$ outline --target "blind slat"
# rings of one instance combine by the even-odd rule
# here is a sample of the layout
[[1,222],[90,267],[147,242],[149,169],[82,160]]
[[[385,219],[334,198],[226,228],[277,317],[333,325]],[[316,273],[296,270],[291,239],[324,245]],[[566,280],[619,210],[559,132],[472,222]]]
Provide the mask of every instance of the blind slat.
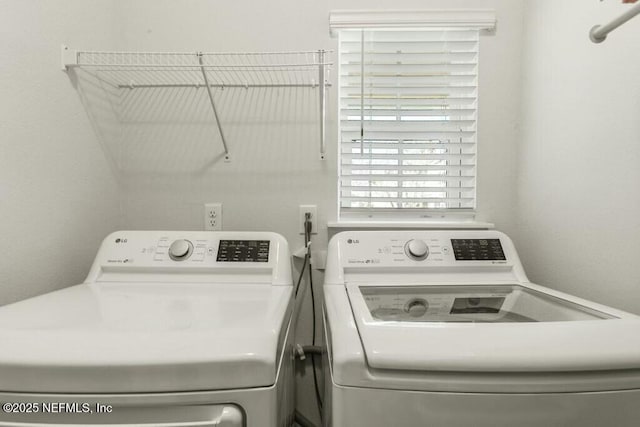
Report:
[[[367,138],[382,139],[398,138],[407,139],[432,139],[456,142],[460,139],[467,140],[475,135],[475,131],[463,131],[463,132],[451,130],[445,131],[412,131],[388,130],[375,132],[369,131],[367,133]],[[353,129],[350,131],[344,131],[342,134],[342,139],[347,140],[360,141],[360,130]]]
[[455,203],[462,202],[472,202],[474,197],[351,197],[348,199],[352,201],[369,202],[451,202]]
[[[426,140],[421,140],[417,141],[396,139],[387,141],[385,140],[377,140],[365,139],[363,142],[364,146],[370,148],[389,148],[389,147],[402,149],[407,148],[445,148],[456,149],[474,147],[476,143],[463,141],[459,142],[444,142],[436,140],[432,141]],[[360,147],[362,144],[360,140],[351,140],[341,142],[342,147]]]
[[[403,164],[395,165],[381,165],[377,164],[367,165],[356,165],[342,161],[342,170],[347,173],[356,170],[364,170],[387,171],[391,172],[394,171],[400,174],[403,172],[408,174],[408,171],[443,171],[451,173],[456,173],[466,171],[470,171],[475,169],[475,164],[473,163],[458,165],[401,165]],[[471,177],[476,175],[467,175]],[[434,174],[433,176],[438,176]]]
[[346,161],[353,164],[351,161],[376,159],[389,160],[436,160],[440,161],[457,162],[473,158],[477,155],[474,153],[452,153],[430,154],[414,153],[416,154],[404,153],[363,153],[365,154],[348,152],[342,151],[342,158]]
[[418,104],[428,100],[432,102],[436,101],[440,101],[441,104],[449,104],[453,101],[460,101],[475,102],[476,98],[475,96],[454,96],[453,94],[443,93],[426,93],[420,94],[416,93],[398,94],[386,94],[382,93],[370,94],[365,94],[362,96],[358,94],[348,93],[342,96],[340,100],[359,99],[365,99],[369,105],[375,105],[375,100],[382,101],[379,103],[388,103],[392,100],[401,100],[403,104],[411,105],[412,100],[420,101]]
[[363,186],[343,185],[342,190],[363,191],[385,191],[396,192],[400,191],[405,192],[436,192],[459,191],[473,191],[476,187],[468,187],[460,186],[454,187],[450,186],[446,187],[430,186],[413,187],[405,186]]
[[[462,121],[453,120],[449,121],[438,121],[434,120],[430,121],[392,120],[364,120],[364,131],[369,133],[370,136],[387,133],[388,134],[394,133],[397,135],[409,134],[410,133],[423,135],[424,138],[429,135],[438,133],[443,134],[453,133],[463,135],[473,134],[475,130],[473,126],[476,120]],[[342,120],[341,125],[345,133],[354,132],[360,133],[360,120],[348,121]]]
[[[427,100],[423,99],[402,98],[402,106],[423,106],[427,107],[450,106],[463,106],[471,108],[475,108],[476,97],[467,95],[463,96],[446,96],[436,97]],[[385,98],[370,98],[365,97],[366,101],[365,109],[373,107],[396,105],[393,101],[393,99]],[[341,97],[341,105],[356,106],[359,108],[360,95],[356,95],[350,96],[346,94]]]
[[[405,84],[401,84],[397,82],[394,82],[387,85],[377,85],[376,90],[392,89],[405,91],[407,90],[416,89],[425,91],[431,89],[458,91],[462,92],[463,91],[470,93],[474,92],[477,88],[477,86],[469,84],[453,84],[449,83],[435,84],[416,83],[415,85]],[[348,90],[353,89],[359,91],[360,87],[359,83],[355,83],[353,84],[342,84],[340,87],[341,90]]]
[[[364,110],[364,116],[386,116],[393,115],[401,117],[420,116],[436,116],[434,117],[448,116],[453,117],[459,120],[461,118],[474,117],[475,113],[475,109],[432,109],[428,110],[420,109],[408,109],[372,109]],[[361,109],[351,108],[343,108],[341,116],[345,118],[355,116],[360,117]]]
[[442,181],[455,182],[462,181],[466,182],[475,180],[475,175],[450,175],[444,175],[421,173],[423,174],[389,174],[363,173],[359,173],[360,169],[356,169],[342,174],[343,183],[346,180],[350,180],[391,181]]

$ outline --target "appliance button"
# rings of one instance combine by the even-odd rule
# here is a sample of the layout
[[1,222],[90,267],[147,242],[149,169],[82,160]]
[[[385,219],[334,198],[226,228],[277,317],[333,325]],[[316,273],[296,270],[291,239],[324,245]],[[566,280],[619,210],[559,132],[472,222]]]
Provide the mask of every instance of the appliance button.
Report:
[[429,254],[429,249],[426,243],[422,240],[413,239],[407,242],[405,246],[405,252],[409,258],[416,260],[423,260],[427,258]]
[[182,261],[188,259],[193,251],[193,246],[191,242],[184,239],[180,239],[173,242],[169,248],[169,254],[170,258],[176,261]]

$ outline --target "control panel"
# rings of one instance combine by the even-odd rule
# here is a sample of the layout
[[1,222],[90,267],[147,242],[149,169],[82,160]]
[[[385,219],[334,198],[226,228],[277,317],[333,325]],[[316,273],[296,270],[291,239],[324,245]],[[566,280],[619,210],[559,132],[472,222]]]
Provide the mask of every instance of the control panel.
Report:
[[227,268],[236,268],[256,266],[269,267],[280,258],[277,254],[281,252],[284,258],[288,258],[288,245],[283,237],[274,233],[262,232],[192,232],[123,231],[114,233],[104,240],[95,262],[105,266],[128,268],[142,267],[161,268],[171,267],[190,268],[190,266],[215,266]]
[[501,244],[500,239],[451,239],[451,242],[456,261],[504,261],[506,260],[504,252]]
[[[518,262],[509,239],[504,234],[494,231],[478,231],[450,230],[448,231],[412,231],[346,232],[335,235],[330,244],[330,254],[339,254],[337,262],[342,268],[377,267],[431,267],[435,266],[450,267],[510,267]],[[339,246],[339,250],[335,252],[332,246]]]
[[280,234],[269,232],[192,231],[117,231],[106,237],[103,241],[86,280],[90,282],[105,281],[105,282],[130,281],[150,282],[165,281],[244,283],[259,283],[291,286],[292,281],[291,274],[290,254],[287,241]]
[[432,238],[406,240],[402,239],[391,238],[386,240],[376,242],[372,245],[362,239],[348,239],[345,244],[347,259],[343,258],[343,264],[352,265],[362,264],[366,265],[391,264],[414,264],[430,265],[437,263],[464,261],[488,261],[492,263],[506,263],[507,259],[499,239],[454,239]]
[[198,236],[191,236],[187,238],[179,238],[183,236],[161,236],[152,244],[148,242],[139,242],[129,237],[119,237],[113,240],[115,251],[107,261],[108,264],[127,264],[132,265],[150,261],[156,265],[167,264],[172,265],[178,263],[182,265],[202,264],[214,262],[223,263],[268,263],[270,259],[270,253],[271,241],[264,239],[258,240],[236,239],[209,239]]
[[217,258],[217,262],[268,262],[269,258],[269,250],[270,242],[267,240],[220,240]]
[[[326,265],[324,286],[342,286],[355,283],[380,286],[408,284],[415,285],[447,283],[483,284],[490,283],[516,283],[528,281],[511,239],[503,233],[495,230],[444,230],[406,230],[346,231],[334,235],[329,242]],[[399,305],[393,307],[394,313],[407,318],[420,317],[425,313],[444,314],[437,307],[447,305],[447,315],[480,314],[489,315],[498,308],[500,301],[493,295],[470,295],[462,296],[456,300],[416,294],[395,300]],[[382,314],[389,307],[386,303],[381,309]]]

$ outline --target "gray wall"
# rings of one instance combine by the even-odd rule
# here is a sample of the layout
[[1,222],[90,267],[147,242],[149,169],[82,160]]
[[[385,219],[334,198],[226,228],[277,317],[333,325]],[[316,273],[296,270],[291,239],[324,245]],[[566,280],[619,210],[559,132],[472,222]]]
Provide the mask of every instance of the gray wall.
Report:
[[640,17],[633,20],[611,33],[604,43],[597,45],[590,42],[586,34],[593,25],[606,23],[630,7],[619,2],[586,2],[578,0],[537,0],[526,3],[526,16],[523,70],[523,128],[518,159],[518,231],[514,236],[530,280],[640,314],[640,270],[638,262],[640,251],[640,83]]
[[39,1],[2,1],[0,5],[0,184],[0,230],[3,243],[0,247],[0,305],[80,282],[84,279],[101,240],[107,233],[120,226],[120,199],[116,178],[98,140],[79,97],[67,75],[60,70],[60,45],[64,42],[75,45],[89,45],[97,49],[111,48],[114,41],[114,6],[112,1],[69,0],[63,3]]
[[[480,65],[478,220],[494,222],[497,228],[512,235],[532,280],[640,313],[638,293],[640,278],[635,258],[640,251],[640,175],[640,97],[638,48],[640,27],[634,20],[612,34],[602,46],[592,45],[585,36],[590,27],[616,16],[625,8],[618,2],[585,2],[578,0],[408,0],[250,1],[68,0],[63,2],[0,0],[0,84],[3,96],[0,102],[0,198],[0,221],[4,244],[0,250],[0,305],[82,281],[102,237],[114,229],[201,229],[204,202],[223,202],[226,230],[272,230],[285,235],[294,251],[302,243],[297,226],[298,204],[318,204],[320,228],[315,248],[326,248],[328,222],[336,219],[337,104],[334,67],[328,103],[328,155],[325,161],[318,160],[317,94],[306,90],[229,91],[218,95],[233,162],[222,163],[220,143],[203,93],[191,94],[177,91],[110,98],[85,75],[77,83],[59,70],[59,44],[91,50],[190,51],[253,51],[337,49],[337,41],[328,35],[328,12],[333,9],[494,8],[499,22],[496,35],[482,35]],[[313,396],[308,375],[299,379],[298,402],[304,414],[314,417]],[[308,293],[298,327],[298,342],[311,341]],[[120,125],[112,109],[114,101],[127,108]],[[322,284],[322,272],[315,272],[316,284]]]

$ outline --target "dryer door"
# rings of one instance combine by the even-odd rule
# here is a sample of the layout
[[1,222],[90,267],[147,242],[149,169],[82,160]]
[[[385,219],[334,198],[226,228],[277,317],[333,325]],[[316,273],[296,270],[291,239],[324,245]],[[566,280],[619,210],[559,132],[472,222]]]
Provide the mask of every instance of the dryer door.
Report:
[[[0,413],[0,427],[45,427],[80,426],[97,425],[119,427],[139,427],[150,426],[177,427],[241,427],[245,425],[242,410],[234,405],[184,405],[142,406],[112,405],[104,403],[89,403],[80,395],[75,402],[66,402],[58,401],[52,402],[20,403],[4,404],[3,409]],[[7,411],[6,405],[15,405],[15,411]],[[30,412],[24,412],[27,407],[32,408]]]

